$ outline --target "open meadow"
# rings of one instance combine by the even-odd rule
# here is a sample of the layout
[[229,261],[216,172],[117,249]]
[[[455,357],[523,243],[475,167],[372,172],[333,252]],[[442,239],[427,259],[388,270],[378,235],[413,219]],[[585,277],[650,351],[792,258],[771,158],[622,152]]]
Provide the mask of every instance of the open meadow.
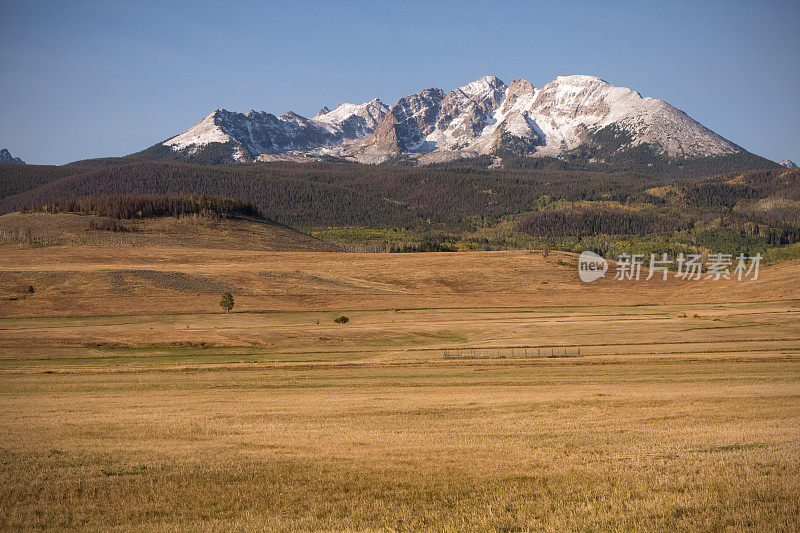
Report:
[[[800,529],[800,265],[795,260],[762,268],[758,281],[579,281],[573,254],[528,252],[377,254],[228,250],[147,244],[26,247],[4,244],[0,258],[0,490],[0,528],[18,528],[396,531],[730,530],[793,531]],[[220,293],[231,292],[236,300],[232,314],[220,312]],[[557,357],[559,348],[571,354],[580,347],[581,357]],[[446,360],[445,349],[462,357]]]
[[800,533],[800,165],[800,0],[540,2],[198,1],[0,0],[0,531],[437,533],[620,532]]

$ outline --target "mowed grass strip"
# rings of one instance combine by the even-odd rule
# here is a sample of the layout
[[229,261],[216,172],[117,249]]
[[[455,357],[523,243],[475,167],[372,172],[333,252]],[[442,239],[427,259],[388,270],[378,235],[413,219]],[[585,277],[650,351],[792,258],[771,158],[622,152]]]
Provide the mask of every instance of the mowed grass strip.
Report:
[[[648,306],[637,316],[637,307],[599,306],[592,308],[556,307],[533,309],[460,308],[456,309],[303,311],[299,312],[172,314],[10,318],[0,319],[0,368],[10,369],[31,366],[90,364],[187,364],[209,362],[300,361],[389,360],[421,360],[442,359],[445,349],[484,352],[522,353],[526,350],[580,348],[585,355],[768,353],[797,353],[800,348],[800,313],[795,311],[796,300],[723,307],[716,304],[677,306]],[[349,317],[347,324],[338,324],[333,320],[342,313]]]

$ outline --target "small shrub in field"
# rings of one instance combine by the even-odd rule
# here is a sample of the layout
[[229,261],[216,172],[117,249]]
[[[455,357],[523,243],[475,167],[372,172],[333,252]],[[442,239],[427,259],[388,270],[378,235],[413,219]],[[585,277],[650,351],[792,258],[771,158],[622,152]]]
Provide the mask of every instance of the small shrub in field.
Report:
[[348,322],[349,322],[349,318],[345,316],[342,315],[334,319],[334,322],[338,324],[344,324]]
[[230,292],[225,292],[222,296],[220,303],[221,308],[227,313],[228,313],[233,309],[234,305],[234,298]]

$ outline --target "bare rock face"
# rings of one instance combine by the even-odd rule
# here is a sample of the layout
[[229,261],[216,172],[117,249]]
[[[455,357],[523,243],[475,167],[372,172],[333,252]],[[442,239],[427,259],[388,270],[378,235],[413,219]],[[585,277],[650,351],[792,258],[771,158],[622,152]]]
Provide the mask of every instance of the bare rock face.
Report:
[[426,138],[435,128],[436,120],[439,115],[444,95],[443,91],[436,89],[426,89],[416,94],[405,97],[399,100],[382,120],[373,133],[362,141],[354,143],[346,149],[346,154],[351,155],[365,154],[371,158],[381,158],[381,154],[385,155],[384,159],[402,153],[422,152],[427,151],[425,143]]
[[0,149],[0,163],[24,164],[26,164],[22,159],[18,157],[14,157],[6,148]]
[[442,142],[446,143],[446,137],[451,137],[458,145],[479,136],[492,119],[492,115],[505,98],[505,92],[507,88],[503,82],[494,76],[486,76],[465,86],[448,93],[443,102],[439,118],[436,124],[436,129],[444,134]]
[[545,144],[544,136],[531,115],[531,109],[539,91],[529,82],[523,79],[519,79],[512,82],[508,87],[505,99],[499,107],[494,117],[495,124],[487,130],[486,135],[490,142],[488,146],[490,151],[507,150],[522,155],[534,153],[537,147]]
[[793,169],[798,168],[798,165],[793,162],[794,161],[788,159],[780,162],[779,164],[787,168]]
[[501,112],[506,115],[521,100],[528,100],[524,102],[518,107],[524,108],[529,107],[533,101],[538,90],[528,81],[523,79],[519,79],[513,81],[508,87],[506,97],[501,106]]
[[391,110],[390,114],[393,118],[399,148],[401,152],[428,151],[422,146],[426,138],[435,128],[436,120],[439,115],[444,97],[444,92],[439,89],[427,89],[415,94],[401,99]]
[[[378,99],[359,105],[340,103],[333,112],[329,110],[315,117],[314,121],[334,135],[335,139],[333,145],[344,141],[366,137],[374,132],[379,122],[389,113],[389,108]],[[325,106],[321,111],[326,110]]]
[[602,146],[604,153],[624,151],[645,144],[666,157],[684,158],[735,153],[742,149],[712,132],[662,100],[646,98],[627,88],[613,86],[595,76],[560,76],[539,89],[525,79],[515,80],[508,86],[495,76],[486,76],[448,93],[434,87],[402,98],[390,108],[377,99],[361,104],[340,104],[332,111],[324,106],[311,120],[290,111],[278,117],[269,113],[253,111],[243,114],[217,110],[187,131],[165,142],[166,146],[189,153],[217,143],[230,147],[233,160],[248,161],[264,156],[309,157],[332,155],[365,162],[380,162],[399,155],[436,161],[504,151],[533,156],[557,156],[584,146]]

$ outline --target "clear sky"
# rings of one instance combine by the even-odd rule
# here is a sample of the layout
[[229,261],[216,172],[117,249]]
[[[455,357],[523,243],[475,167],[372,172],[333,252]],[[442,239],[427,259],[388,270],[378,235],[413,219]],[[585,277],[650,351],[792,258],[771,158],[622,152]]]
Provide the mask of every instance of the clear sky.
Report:
[[507,82],[522,77],[540,87],[558,75],[591,74],[650,96],[664,99],[723,136],[753,152],[775,160],[790,158],[800,163],[800,0],[785,1],[539,2],[444,2],[217,2],[139,1],[53,2],[0,0],[0,145],[30,163],[63,163],[77,159],[133,153],[186,130],[217,107],[244,112],[252,108],[278,114],[291,110],[306,116],[340,101],[358,103],[378,97],[390,105],[403,96],[434,85],[448,91],[489,73]]

